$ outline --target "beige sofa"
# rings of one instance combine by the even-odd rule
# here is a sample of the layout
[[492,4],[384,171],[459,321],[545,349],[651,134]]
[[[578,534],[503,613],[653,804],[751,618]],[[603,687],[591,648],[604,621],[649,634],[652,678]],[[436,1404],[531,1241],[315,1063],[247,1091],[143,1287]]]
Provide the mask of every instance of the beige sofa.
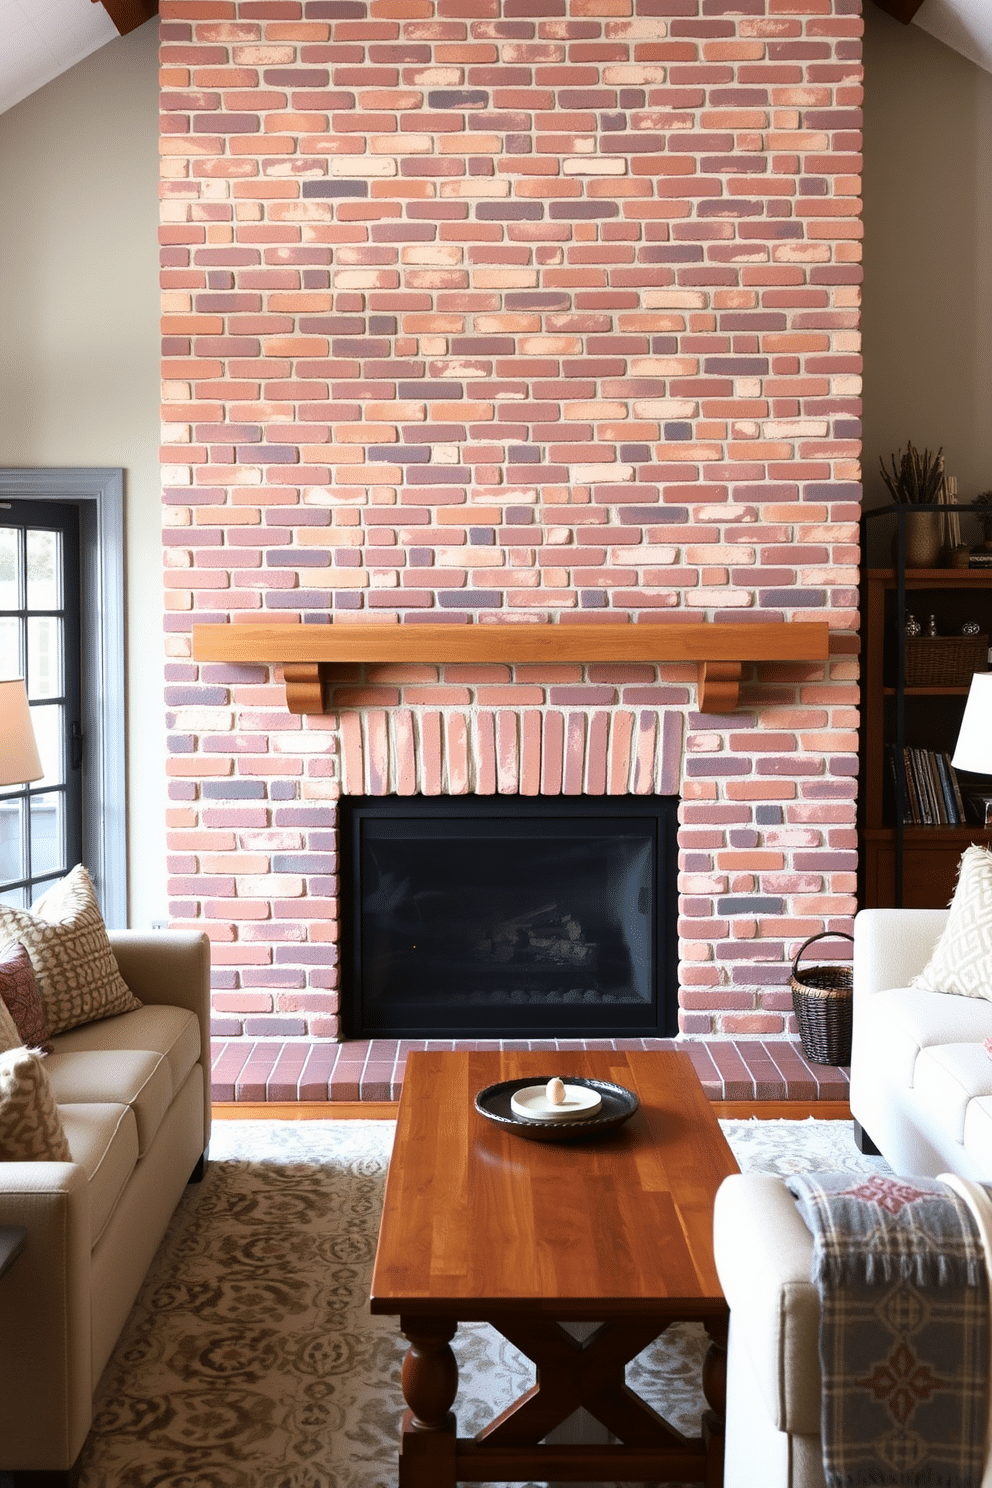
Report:
[[0,1162],[0,1226],[23,1226],[28,1232],[24,1248],[0,1283],[0,1470],[13,1471],[17,1483],[31,1483],[30,1472],[53,1474],[37,1481],[69,1483],[91,1424],[94,1392],[179,1198],[191,1177],[201,1176],[210,1132],[209,1026],[209,944],[205,936],[167,932],[109,932],[121,974],[143,1006],[138,1010],[84,1025],[56,1037],[45,1065],[69,1143],[72,1162]]

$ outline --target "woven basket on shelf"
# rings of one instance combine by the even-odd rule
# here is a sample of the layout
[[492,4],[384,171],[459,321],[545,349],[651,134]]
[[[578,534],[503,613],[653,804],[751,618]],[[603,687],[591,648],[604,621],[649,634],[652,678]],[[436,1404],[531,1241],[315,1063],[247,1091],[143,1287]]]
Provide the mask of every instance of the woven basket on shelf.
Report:
[[794,1011],[798,1022],[803,1052],[811,1062],[827,1065],[846,1066],[850,1064],[853,1002],[853,974],[850,965],[815,966],[799,969],[799,961],[805,949],[817,940],[833,935],[853,941],[851,936],[841,932],[822,932],[811,937],[799,948],[794,961],[790,980]]
[[929,637],[912,637],[905,640],[905,682],[907,686],[932,687],[969,687],[973,673],[987,670],[989,639],[987,635],[973,636]]

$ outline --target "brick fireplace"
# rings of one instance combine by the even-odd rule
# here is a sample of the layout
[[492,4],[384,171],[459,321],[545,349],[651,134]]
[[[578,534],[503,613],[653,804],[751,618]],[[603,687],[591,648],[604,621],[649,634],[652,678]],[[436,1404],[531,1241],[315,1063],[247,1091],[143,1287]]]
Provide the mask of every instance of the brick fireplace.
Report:
[[[216,1033],[236,1046],[317,1047],[339,1035],[337,802],[342,794],[680,794],[679,1028],[690,1039],[782,1040],[792,1033],[788,976],[799,941],[824,928],[849,929],[855,883],[860,25],[856,0],[162,0],[164,510],[172,919],[212,936]],[[331,667],[302,711],[289,711],[281,665],[194,656],[192,628],[416,626],[533,628],[828,623],[830,660],[746,663],[735,708],[701,712],[693,660],[516,659],[512,647],[484,661],[351,661]]]

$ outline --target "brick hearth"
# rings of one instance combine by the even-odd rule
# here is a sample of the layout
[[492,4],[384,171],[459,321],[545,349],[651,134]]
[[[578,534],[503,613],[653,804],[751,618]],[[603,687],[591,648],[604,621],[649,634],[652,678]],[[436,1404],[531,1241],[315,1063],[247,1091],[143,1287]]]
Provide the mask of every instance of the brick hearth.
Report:
[[406,1056],[415,1049],[536,1049],[562,1053],[579,1049],[680,1050],[689,1054],[708,1098],[715,1101],[847,1101],[848,1075],[846,1070],[807,1062],[799,1045],[790,1041],[680,1041],[655,1039],[545,1040],[406,1040],[384,1039],[312,1044],[237,1039],[216,1041],[213,1062],[213,1098],[215,1102],[257,1103],[298,1102],[375,1102],[399,1100]]

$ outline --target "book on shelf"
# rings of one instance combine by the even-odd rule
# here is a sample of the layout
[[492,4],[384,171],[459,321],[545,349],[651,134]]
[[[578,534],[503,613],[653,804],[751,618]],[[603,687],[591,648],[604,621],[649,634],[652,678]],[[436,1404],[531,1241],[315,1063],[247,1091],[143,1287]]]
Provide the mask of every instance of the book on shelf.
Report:
[[916,777],[922,824],[931,826],[940,824],[940,810],[930,766],[931,762],[927,752],[917,748],[910,748],[910,767]]
[[952,764],[950,754],[945,751],[936,751],[934,755],[935,766],[947,813],[947,824],[953,826],[963,825],[965,819],[964,805],[955,769]]
[[957,774],[952,764],[950,753],[944,752],[942,756],[951,785],[956,808],[958,824],[964,824],[966,820],[966,808]]
[[921,817],[915,782],[909,764],[908,751],[903,750],[901,756],[894,745],[889,744],[885,747],[893,782],[896,814],[900,812],[903,825],[910,825],[920,821]]
[[914,772],[917,783],[917,790],[920,806],[922,823],[929,826],[938,824],[939,819],[926,758],[923,751],[912,747],[909,751],[910,759],[910,769]]
[[907,745],[902,752],[901,767],[895,746],[886,746],[898,803],[900,796],[900,774],[904,785],[902,825],[955,826],[963,824],[966,818],[964,802],[955,771],[947,753]]

